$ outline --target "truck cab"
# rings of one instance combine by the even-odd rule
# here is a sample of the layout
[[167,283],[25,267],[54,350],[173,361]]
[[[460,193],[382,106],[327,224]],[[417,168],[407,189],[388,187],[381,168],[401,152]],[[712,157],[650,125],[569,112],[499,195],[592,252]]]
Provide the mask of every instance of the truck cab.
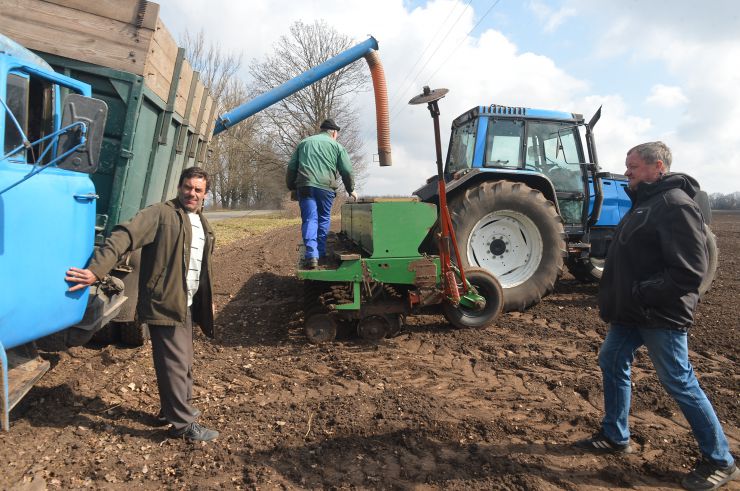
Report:
[[[106,107],[103,103],[90,98],[90,87],[86,84],[54,72],[43,60],[8,38],[0,35],[0,147],[3,153],[0,162],[0,282],[4,285],[0,303],[0,359],[2,363],[4,416],[2,426],[7,428],[9,410],[30,387],[29,372],[36,379],[46,371],[48,364],[36,356],[32,345],[35,341],[82,321],[88,302],[89,288],[69,294],[64,274],[71,265],[85,265],[94,248],[96,189],[88,174],[95,170],[101,139],[99,131],[105,120]],[[13,369],[30,362],[34,368],[26,372],[20,384],[14,385]]]

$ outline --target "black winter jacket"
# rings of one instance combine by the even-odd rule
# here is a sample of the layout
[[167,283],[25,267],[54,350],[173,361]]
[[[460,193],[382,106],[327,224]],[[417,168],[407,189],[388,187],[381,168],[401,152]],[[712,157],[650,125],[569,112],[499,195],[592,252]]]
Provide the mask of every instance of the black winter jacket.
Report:
[[614,322],[628,326],[651,327],[685,330],[692,326],[694,313],[699,298],[698,289],[708,269],[705,228],[701,211],[693,199],[699,189],[698,183],[689,176],[677,173],[668,175],[654,183],[640,183],[635,191],[628,191],[633,206],[619,223],[608,252],[599,292],[600,317],[607,322]]

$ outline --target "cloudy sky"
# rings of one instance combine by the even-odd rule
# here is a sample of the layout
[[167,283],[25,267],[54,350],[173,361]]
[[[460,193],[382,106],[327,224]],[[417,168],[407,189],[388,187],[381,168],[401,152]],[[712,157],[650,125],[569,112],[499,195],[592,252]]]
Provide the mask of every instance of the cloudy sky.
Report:
[[[346,0],[339,2],[304,0],[154,0],[161,5],[160,16],[177,39],[185,29],[205,31],[207,39],[242,57],[245,65],[268,54],[276,40],[297,20],[309,23],[319,18],[360,42],[372,35],[378,40],[389,89],[394,166],[382,168],[373,163],[360,194],[408,195],[435,172],[432,121],[425,107],[405,104],[425,86],[449,88],[449,94],[440,103],[443,146],[445,152],[453,117],[477,105],[495,104],[559,110],[584,114],[587,119],[603,104],[602,117],[595,130],[602,168],[622,173],[625,151],[637,143],[661,139],[674,150],[673,170],[694,175],[708,192],[740,192],[740,3],[734,0],[654,0],[650,1],[568,0]],[[358,93],[356,102],[364,125],[368,162],[376,151],[373,93]]]

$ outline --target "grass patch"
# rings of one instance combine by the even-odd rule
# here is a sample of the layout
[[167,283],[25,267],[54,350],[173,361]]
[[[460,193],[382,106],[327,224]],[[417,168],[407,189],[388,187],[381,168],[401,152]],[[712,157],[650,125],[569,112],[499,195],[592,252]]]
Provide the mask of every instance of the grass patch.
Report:
[[272,230],[282,227],[301,223],[300,217],[292,218],[286,218],[279,215],[267,215],[269,216],[250,217],[230,218],[218,221],[211,224],[216,236],[216,242],[217,246],[225,245],[244,238],[262,235]]

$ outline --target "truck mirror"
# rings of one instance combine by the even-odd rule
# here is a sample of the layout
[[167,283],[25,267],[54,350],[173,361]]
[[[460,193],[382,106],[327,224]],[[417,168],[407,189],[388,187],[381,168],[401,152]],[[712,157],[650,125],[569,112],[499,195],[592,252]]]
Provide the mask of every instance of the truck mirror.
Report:
[[[85,135],[85,144],[60,160],[57,166],[63,169],[91,174],[95,172],[98,166],[108,108],[104,101],[75,94],[68,94],[64,100],[61,124],[63,128],[77,122],[84,123],[86,130]],[[62,156],[80,143],[83,133],[81,127],[77,126],[59,136],[57,155]]]

